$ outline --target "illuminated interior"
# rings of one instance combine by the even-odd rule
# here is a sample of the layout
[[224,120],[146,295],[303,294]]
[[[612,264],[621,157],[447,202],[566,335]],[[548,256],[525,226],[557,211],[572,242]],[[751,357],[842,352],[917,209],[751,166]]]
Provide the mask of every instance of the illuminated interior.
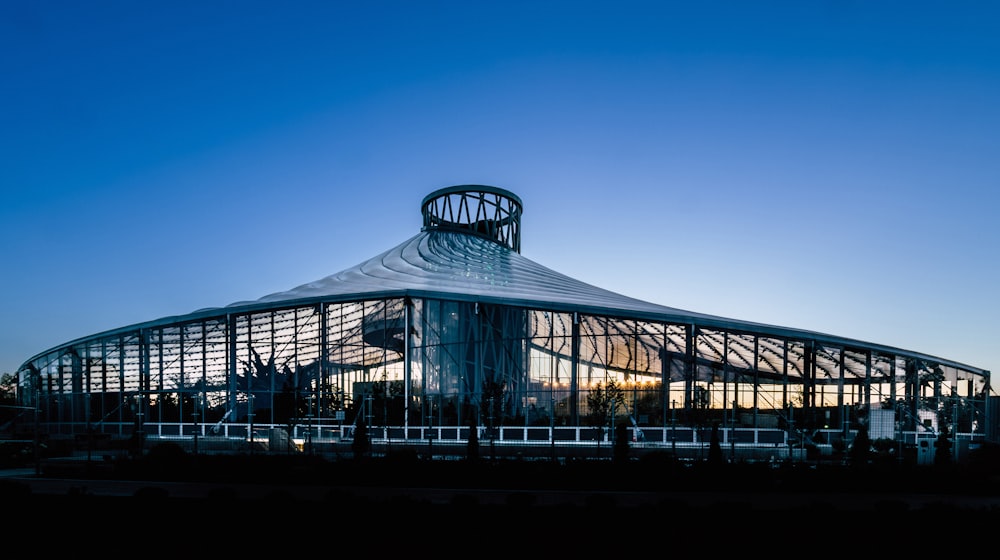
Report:
[[378,256],[326,278],[256,300],[161,319],[80,338],[33,356],[18,369],[19,400],[38,411],[38,426],[47,434],[101,433],[111,437],[203,442],[214,439],[231,443],[230,449],[270,439],[276,430],[285,430],[296,449],[329,450],[350,441],[359,425],[366,426],[374,442],[389,445],[467,442],[474,428],[494,442],[526,452],[567,455],[615,438],[615,427],[623,424],[636,450],[701,450],[712,427],[720,427],[724,443],[743,458],[793,456],[805,448],[824,449],[852,440],[861,429],[902,448],[947,429],[957,443],[972,444],[983,440],[990,372],[943,358],[831,335],[687,312],[621,296],[562,275],[520,256],[522,200],[501,188],[464,184],[436,191],[422,201],[423,227],[419,234]]

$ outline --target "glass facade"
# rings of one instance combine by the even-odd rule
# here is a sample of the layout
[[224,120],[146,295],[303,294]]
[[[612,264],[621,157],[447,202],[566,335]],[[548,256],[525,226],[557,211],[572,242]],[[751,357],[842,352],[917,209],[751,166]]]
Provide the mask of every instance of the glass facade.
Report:
[[[422,289],[378,294],[329,294],[236,305],[120,329],[74,341],[34,356],[19,369],[19,397],[23,405],[37,408],[39,427],[48,434],[102,433],[110,436],[176,439],[216,438],[240,442],[265,441],[276,429],[286,432],[291,441],[331,447],[351,439],[357,426],[366,425],[375,443],[422,445],[467,442],[472,428],[495,443],[518,448],[518,453],[571,454],[614,438],[614,427],[622,424],[635,449],[701,450],[715,426],[735,456],[792,456],[797,449],[833,447],[851,441],[860,429],[902,447],[945,428],[962,445],[983,440],[990,372],[921,354],[778,327],[763,328],[696,315],[682,319],[670,314],[543,301],[489,292],[486,298]],[[492,252],[469,255],[470,259],[505,259],[519,248],[520,201],[500,189],[455,187],[438,192],[423,201],[425,235],[474,236],[490,240]],[[436,262],[423,270],[447,268],[471,275],[465,262]],[[490,290],[518,279],[503,279],[491,260]]]

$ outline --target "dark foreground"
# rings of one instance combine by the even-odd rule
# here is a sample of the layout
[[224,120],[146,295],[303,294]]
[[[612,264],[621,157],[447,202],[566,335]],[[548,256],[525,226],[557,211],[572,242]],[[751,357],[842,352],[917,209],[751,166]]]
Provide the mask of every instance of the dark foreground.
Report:
[[862,538],[869,547],[927,552],[934,542],[991,540],[1000,527],[1000,487],[994,462],[948,467],[774,465],[684,464],[664,459],[626,462],[474,461],[427,461],[408,456],[331,461],[305,456],[192,456],[181,453],[154,453],[142,458],[110,462],[48,461],[37,475],[0,478],[5,524],[11,535],[45,539],[46,546],[61,547],[91,539],[149,543],[198,541],[199,550],[263,552],[265,544],[367,547],[371,552],[447,550],[456,542],[476,543],[482,552],[521,551],[528,557],[549,553],[588,553],[654,545],[682,550],[726,551],[781,550],[781,546],[825,547]]

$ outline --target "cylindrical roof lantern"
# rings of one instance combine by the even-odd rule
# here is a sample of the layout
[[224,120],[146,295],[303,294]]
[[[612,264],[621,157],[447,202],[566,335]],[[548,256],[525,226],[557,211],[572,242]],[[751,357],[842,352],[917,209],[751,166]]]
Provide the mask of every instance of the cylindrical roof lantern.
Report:
[[423,218],[423,231],[439,229],[465,232],[489,239],[520,253],[520,222],[522,211],[522,203],[519,197],[508,191],[500,188],[482,185],[458,185],[437,190],[424,198],[421,206]]

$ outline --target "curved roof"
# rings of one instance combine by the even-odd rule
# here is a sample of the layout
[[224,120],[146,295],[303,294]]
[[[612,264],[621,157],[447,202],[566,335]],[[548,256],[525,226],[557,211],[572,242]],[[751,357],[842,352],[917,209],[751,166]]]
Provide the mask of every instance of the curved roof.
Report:
[[447,230],[430,230],[421,232],[388,251],[340,272],[286,291],[269,294],[257,300],[233,303],[225,308],[240,311],[272,307],[276,304],[299,305],[314,301],[347,301],[363,298],[394,297],[428,297],[453,300],[488,302],[558,311],[588,313],[727,329],[795,339],[810,339],[829,344],[869,348],[878,351],[927,359],[982,373],[986,371],[960,363],[902,349],[810,331],[739,320],[678,309],[644,301],[591,285],[545,267],[496,242],[475,235]]
[[363,296],[421,295],[450,299],[486,301],[511,305],[557,307],[568,310],[593,311],[615,315],[626,313],[661,318],[668,316],[676,320],[709,319],[713,316],[688,312],[639,300],[588,284],[545,267],[499,244],[482,237],[445,230],[431,230],[419,233],[396,247],[346,270],[286,291],[271,294],[250,302],[237,302],[227,307],[239,307],[263,303],[268,304],[345,296],[352,299]]
[[[788,339],[813,340],[822,344],[867,349],[877,352],[925,359],[988,376],[988,371],[921,353],[817,332],[739,320],[678,309],[633,298],[583,282],[539,264],[519,254],[519,235],[520,199],[501,189],[478,186],[461,186],[437,191],[425,199],[423,205],[425,227],[420,233],[379,255],[339,272],[289,290],[270,294],[256,300],[236,302],[224,307],[204,308],[182,316],[167,317],[98,334],[87,338],[221,315],[304,305],[321,302],[346,302],[362,299],[405,297],[484,302],[569,313],[576,312],[620,318],[681,324],[743,332]],[[497,223],[512,225],[510,232],[494,227]],[[75,341],[60,346],[71,346]]]

